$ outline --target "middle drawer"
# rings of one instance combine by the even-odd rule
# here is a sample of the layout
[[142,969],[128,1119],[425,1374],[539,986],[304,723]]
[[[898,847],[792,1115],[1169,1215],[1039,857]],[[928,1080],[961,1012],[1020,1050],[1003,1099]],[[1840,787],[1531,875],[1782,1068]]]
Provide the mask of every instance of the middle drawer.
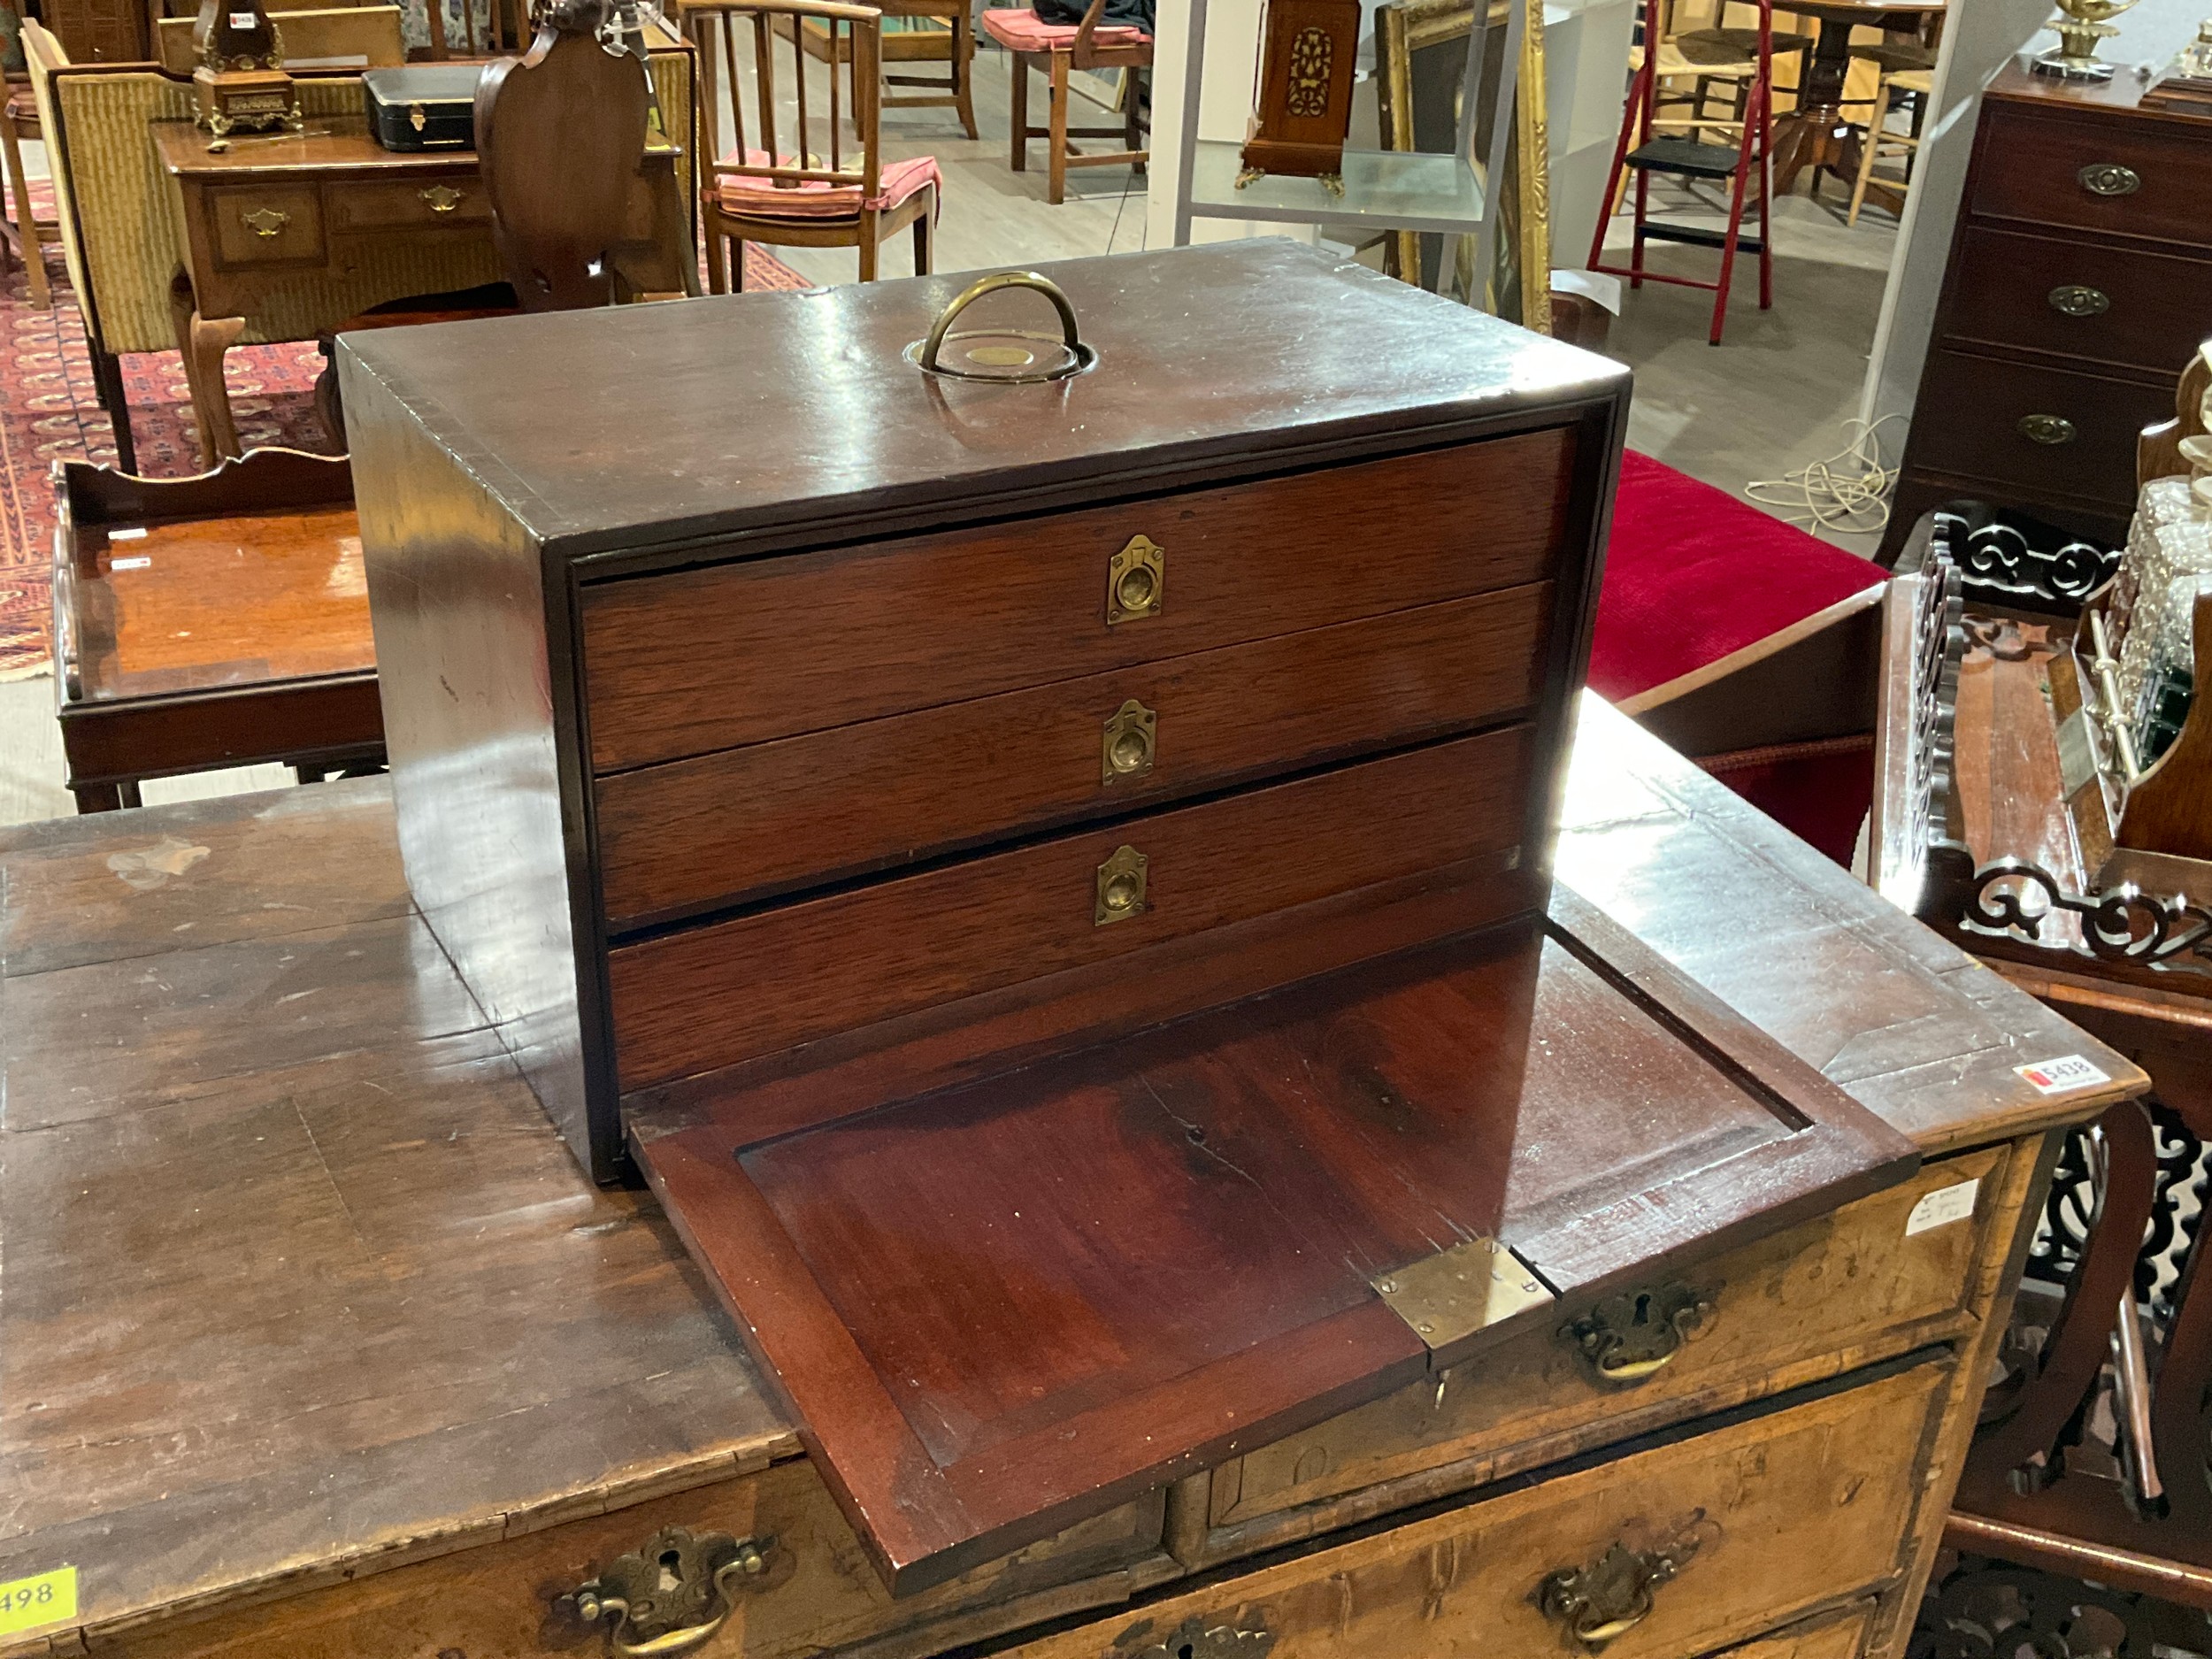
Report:
[[1544,671],[1552,585],[1543,582],[1495,595],[1409,611],[601,778],[595,786],[604,914],[618,932],[724,902],[881,869],[1011,832],[1029,831],[1518,716],[1536,700]]

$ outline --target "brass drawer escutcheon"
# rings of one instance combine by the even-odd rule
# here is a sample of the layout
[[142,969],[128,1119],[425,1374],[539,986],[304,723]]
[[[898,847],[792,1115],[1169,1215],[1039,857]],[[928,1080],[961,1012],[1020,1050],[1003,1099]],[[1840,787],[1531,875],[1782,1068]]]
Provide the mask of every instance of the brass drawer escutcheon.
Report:
[[290,215],[280,211],[266,208],[260,208],[240,213],[241,223],[260,238],[268,239],[277,237],[290,222]]
[[1110,561],[1105,619],[1110,626],[1160,614],[1164,603],[1164,550],[1141,533],[1133,537]]
[[1139,1624],[1109,1649],[1103,1659],[1265,1659],[1277,1638],[1263,1627],[1242,1628],[1232,1624],[1210,1624],[1195,1615],[1157,1640],[1146,1640],[1153,1634],[1149,1622]]
[[2077,175],[2078,182],[2087,192],[2100,196],[2115,197],[2134,194],[2141,186],[2141,177],[2133,169],[2119,164],[2104,163],[2087,165],[2079,169]]
[[2101,315],[2110,309],[2110,298],[2101,290],[2085,285],[2064,285],[2052,288],[2047,299],[2050,307],[2062,315],[2079,319]]
[[1600,1381],[1619,1386],[1630,1386],[1647,1380],[1672,1362],[1712,1313],[1712,1297],[1682,1284],[1670,1284],[1655,1289],[1623,1293],[1601,1301],[1586,1314],[1563,1327],[1559,1335],[1579,1351]]
[[2032,413],[2020,419],[2016,428],[2022,435],[2036,443],[2049,446],[2062,445],[2072,442],[2078,434],[2073,422],[2062,417],[2046,413]]
[[419,199],[428,205],[433,214],[450,214],[465,197],[465,193],[440,183],[418,192]]
[[1148,775],[1155,762],[1157,713],[1133,697],[1104,722],[1102,741],[1102,783],[1109,786],[1118,780]]
[[1677,1576],[1696,1554],[1709,1526],[1701,1509],[1666,1542],[1647,1550],[1631,1550],[1624,1542],[1615,1542],[1598,1561],[1586,1567],[1556,1569],[1541,1581],[1530,1597],[1545,1617],[1561,1626],[1564,1644],[1571,1652],[1595,1654],[1642,1622],[1653,1611],[1655,1590]]
[[1103,926],[1129,919],[1148,910],[1147,893],[1148,856],[1125,843],[1095,870],[1094,926]]
[[652,1535],[636,1553],[620,1555],[566,1598],[588,1624],[611,1616],[616,1620],[609,1642],[619,1659],[657,1659],[691,1652],[710,1640],[731,1617],[738,1594],[766,1586],[771,1576],[768,1555],[773,1539],[736,1539],[719,1532],[694,1536],[686,1527],[669,1526]]

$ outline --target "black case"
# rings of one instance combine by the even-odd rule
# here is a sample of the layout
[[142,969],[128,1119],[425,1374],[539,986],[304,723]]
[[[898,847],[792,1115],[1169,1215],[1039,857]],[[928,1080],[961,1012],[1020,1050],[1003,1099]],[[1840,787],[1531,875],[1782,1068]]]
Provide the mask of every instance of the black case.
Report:
[[476,65],[422,65],[368,69],[361,75],[371,129],[382,147],[399,153],[472,148],[472,103],[481,67]]

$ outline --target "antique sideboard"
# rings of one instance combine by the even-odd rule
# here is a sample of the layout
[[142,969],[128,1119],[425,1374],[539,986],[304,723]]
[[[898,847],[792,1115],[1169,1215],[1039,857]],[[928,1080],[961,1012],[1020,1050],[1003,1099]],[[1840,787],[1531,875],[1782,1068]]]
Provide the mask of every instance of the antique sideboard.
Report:
[[[0,1239],[9,1284],[0,1305],[0,1591],[68,1598],[65,1617],[17,1617],[0,1654],[480,1659],[609,1653],[611,1587],[625,1571],[721,1566],[728,1597],[703,1596],[689,1650],[726,1659],[993,1652],[1102,1659],[1609,1653],[1619,1659],[1891,1659],[1909,1633],[2060,1132],[2142,1087],[2135,1070],[1879,899],[1599,703],[1582,703],[1556,869],[1640,943],[1909,1137],[1924,1162],[1908,1180],[1754,1242],[1675,1263],[1610,1304],[1562,1308],[1487,1356],[1229,1460],[916,1596],[892,1598],[669,1225],[640,1192],[595,1187],[571,1157],[406,894],[384,779],[39,825],[0,834]],[[2073,1054],[2107,1080],[2047,1096],[2017,1070]]]

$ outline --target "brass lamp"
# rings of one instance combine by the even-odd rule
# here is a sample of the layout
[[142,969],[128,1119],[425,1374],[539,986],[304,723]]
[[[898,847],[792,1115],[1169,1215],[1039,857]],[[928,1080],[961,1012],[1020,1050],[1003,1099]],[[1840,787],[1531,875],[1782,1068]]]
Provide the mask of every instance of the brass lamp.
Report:
[[2031,66],[2034,73],[2070,81],[2103,81],[2114,76],[2114,66],[2096,58],[2097,42],[2120,33],[2108,19],[2130,9],[2137,0],[2057,0],[2060,15],[2044,27],[2057,32],[2061,45],[2036,58]]

